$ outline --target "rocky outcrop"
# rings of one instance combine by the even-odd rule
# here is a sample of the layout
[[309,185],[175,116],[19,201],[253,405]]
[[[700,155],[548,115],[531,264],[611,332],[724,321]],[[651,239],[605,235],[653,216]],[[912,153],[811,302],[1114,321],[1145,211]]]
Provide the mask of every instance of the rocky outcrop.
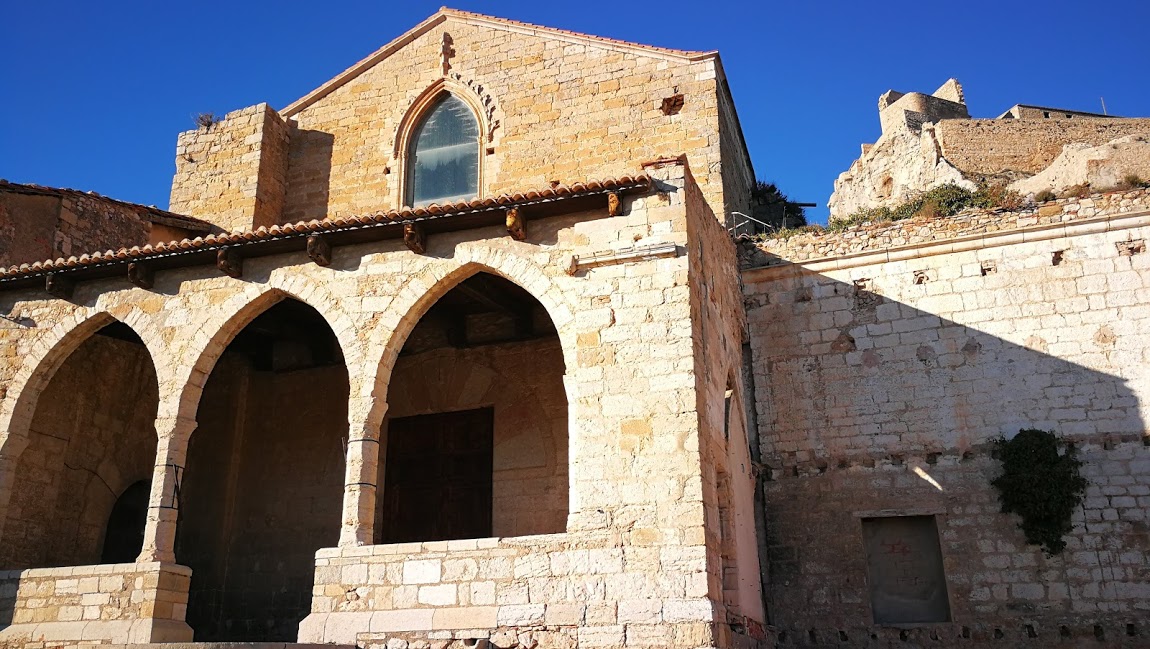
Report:
[[1150,179],[1150,128],[1145,135],[1133,135],[1119,138],[1099,147],[1081,143],[1068,144],[1050,166],[1034,176],[1013,183],[1010,187],[1022,194],[1032,194],[1045,190],[1061,193],[1074,186],[1084,184],[1097,188],[1110,188],[1122,185],[1128,175],[1135,175],[1142,179]]
[[836,179],[829,203],[831,219],[844,218],[864,208],[894,207],[934,187],[953,183],[972,190],[980,183],[1007,185],[1025,195],[1047,189],[1059,193],[1088,182],[1094,188],[1116,188],[1128,173],[1150,178],[1150,119],[1120,118],[1073,111],[1018,105],[995,119],[970,119],[961,85],[953,78],[932,94],[888,92],[879,97],[879,112],[883,135],[873,144],[862,146],[862,155]]

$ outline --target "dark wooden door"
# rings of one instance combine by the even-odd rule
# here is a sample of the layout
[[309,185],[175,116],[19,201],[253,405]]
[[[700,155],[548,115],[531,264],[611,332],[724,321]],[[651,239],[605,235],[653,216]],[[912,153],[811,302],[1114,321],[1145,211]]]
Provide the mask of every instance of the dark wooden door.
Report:
[[384,486],[381,543],[446,540],[489,537],[492,533],[492,480],[493,408],[471,410],[393,419],[389,421]]

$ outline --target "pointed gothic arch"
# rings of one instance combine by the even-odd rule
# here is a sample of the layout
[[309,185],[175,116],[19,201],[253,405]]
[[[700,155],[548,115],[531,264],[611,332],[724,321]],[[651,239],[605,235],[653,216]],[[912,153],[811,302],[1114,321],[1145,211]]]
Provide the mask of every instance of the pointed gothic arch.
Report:
[[0,567],[45,567],[99,563],[108,518],[117,497],[130,483],[150,481],[157,443],[155,424],[159,401],[159,378],[150,348],[138,332],[141,322],[130,315],[122,320],[106,312],[79,312],[54,327],[29,350],[27,361],[14,378],[3,412],[4,435],[0,444]]
[[[480,98],[469,86],[448,77],[436,81],[418,95],[402,118],[397,129],[392,156],[401,172],[395,204],[413,206],[439,202],[450,202],[485,195],[485,148],[494,136],[493,103],[490,97]],[[422,192],[418,185],[442,181],[420,163],[417,150],[421,143],[445,145],[428,152],[438,164],[447,155],[456,172],[448,179],[450,189]],[[446,126],[433,135],[424,129],[431,119]]]

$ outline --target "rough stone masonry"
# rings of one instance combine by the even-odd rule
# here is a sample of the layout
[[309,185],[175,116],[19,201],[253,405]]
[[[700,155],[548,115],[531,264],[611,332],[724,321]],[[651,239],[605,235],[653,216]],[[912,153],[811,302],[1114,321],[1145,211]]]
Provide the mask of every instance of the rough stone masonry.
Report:
[[[84,218],[20,197],[4,208],[71,246],[11,260],[0,285],[0,646],[36,649],[184,642],[333,644],[379,649],[883,647],[1145,646],[1150,582],[1147,408],[1150,310],[1149,201],[1144,189],[1054,201],[1013,212],[978,212],[735,244],[725,226],[732,211],[746,211],[753,173],[718,54],[656,48],[444,9],[285,109],[255,105],[178,136],[170,215],[126,207],[115,223],[128,239],[110,244]],[[990,481],[1001,471],[990,441],[1028,427],[1050,429],[1077,446],[1089,485],[1060,556],[1027,545],[1013,515],[1002,514]],[[964,117],[961,88],[954,82],[934,95],[886,101]],[[155,223],[188,228],[164,241]]]

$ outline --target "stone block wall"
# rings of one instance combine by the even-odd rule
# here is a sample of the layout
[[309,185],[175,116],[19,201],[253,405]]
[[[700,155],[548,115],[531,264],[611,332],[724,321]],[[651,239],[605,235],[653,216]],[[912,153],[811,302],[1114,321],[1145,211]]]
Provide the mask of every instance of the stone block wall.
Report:
[[190,571],[182,566],[156,563],[138,563],[39,569],[0,572],[0,647],[69,647],[112,644],[191,641],[192,631],[183,623]]
[[73,190],[60,190],[0,182],[0,268],[126,247],[139,246],[197,235],[179,226],[187,224],[173,218],[165,218],[149,208]]
[[[884,646],[905,641],[940,646],[1017,646],[1025,642],[1072,646],[1103,640],[1109,646],[1138,646],[1145,641],[1150,548],[1145,522],[1150,513],[1148,420],[1150,325],[1150,257],[1143,246],[1150,229],[1144,195],[1133,192],[1052,204],[1019,214],[983,214],[915,224],[892,224],[764,243],[760,253],[776,263],[742,274],[755,356],[755,382],[765,476],[770,616],[785,646]],[[1031,427],[1054,431],[1077,446],[1088,485],[1083,504],[1074,514],[1065,552],[1052,556],[1026,543],[1015,516],[1002,514],[992,480],[1001,470],[989,442]],[[862,521],[900,516],[929,516],[938,530],[949,606],[948,621],[913,627],[875,623]]]
[[[708,377],[705,420],[699,411],[694,309],[730,293],[733,269],[702,302],[692,296],[706,274],[690,275],[690,248],[728,244],[713,211],[695,209],[705,198],[679,163],[649,169],[657,187],[646,195],[624,196],[621,215],[609,218],[603,208],[529,220],[525,241],[513,240],[502,225],[431,234],[425,255],[413,253],[397,239],[335,248],[330,267],[313,264],[303,252],[245,259],[243,279],[230,278],[211,265],[158,271],[152,292],[113,278],[78,283],[72,301],[49,298],[39,288],[0,293],[0,308],[35,327],[0,321],[0,355],[21,361],[0,366],[6,398],[0,408],[0,507],[7,507],[16,463],[28,435],[31,415],[53,371],[99,327],[118,319],[138,333],[156,363],[159,404],[156,421],[159,443],[145,553],[170,553],[176,528],[171,508],[179,463],[192,461],[186,445],[217,410],[199,411],[208,377],[230,340],[260,313],[288,295],[313,306],[331,326],[346,360],[348,381],[346,429],[354,441],[345,458],[343,512],[330,531],[344,546],[326,559],[340,567],[339,583],[324,575],[325,592],[315,602],[360,602],[364,608],[312,612],[332,616],[333,633],[345,638],[344,619],[356,633],[371,632],[375,614],[407,610],[406,600],[366,599],[359,589],[415,587],[415,608],[446,609],[460,607],[462,577],[446,583],[408,583],[370,570],[378,551],[387,563],[515,555],[525,571],[506,579],[508,598],[493,605],[530,606],[506,611],[534,620],[535,605],[553,603],[603,604],[601,617],[568,617],[558,625],[588,627],[578,646],[629,643],[647,647],[658,637],[670,637],[682,647],[716,646],[724,621],[716,601],[721,563],[708,540],[709,517],[702,483],[705,440],[722,414],[722,386]],[[567,398],[569,496],[565,534],[496,540],[496,547],[371,546],[379,460],[359,438],[376,439],[388,409],[386,398],[404,341],[431,305],[469,275],[479,271],[499,274],[523,287],[541,302],[555,326],[564,359],[563,387]],[[553,555],[574,551],[580,566],[533,583],[535,570],[551,570]],[[318,455],[305,447],[290,459],[315,464]],[[180,501],[192,512],[190,485]],[[452,586],[426,591],[420,603],[419,587]],[[510,616],[507,627],[528,624]],[[714,226],[702,231],[700,218]]]
[[1050,121],[1007,119],[942,119],[934,125],[943,156],[966,175],[972,177],[1013,172],[1024,175],[1032,175],[1046,168],[1062,151],[1064,145],[1071,143],[1083,143],[1095,146],[1101,145],[1123,136],[1150,133],[1150,119],[1126,118],[1100,118],[1077,117]]
[[300,642],[331,642],[364,645],[396,637],[411,641],[486,639],[498,633],[531,634],[542,647],[648,647],[656,637],[659,646],[680,647],[710,646],[714,642],[713,607],[707,596],[706,552],[701,548],[624,544],[618,535],[588,533],[404,544],[325,550],[318,552],[312,614],[300,626]]
[[1015,211],[971,209],[950,217],[933,219],[922,218],[864,223],[841,233],[829,232],[800,233],[784,238],[771,239],[760,245],[746,244],[740,250],[740,263],[744,269],[783,263],[797,263],[838,259],[837,264],[855,264],[861,259],[878,262],[902,259],[915,253],[895,252],[899,249],[936,243],[979,247],[983,239],[1025,229],[1056,230],[1063,225],[1090,219],[1139,214],[1150,210],[1150,190],[1138,189],[1096,194],[1081,198],[1065,198],[1034,205]]
[[[764,604],[759,585],[758,541],[755,516],[755,480],[745,415],[748,397],[744,383],[742,346],[746,325],[738,276],[735,245],[718,219],[702,217],[689,221],[692,291],[691,317],[695,352],[696,401],[699,414],[700,452],[704,459],[701,486],[705,508],[705,532],[708,549],[708,584],[712,599],[723,604],[722,618],[733,624],[721,625],[718,646],[732,646],[761,630],[764,619]],[[692,183],[687,183],[686,199],[689,213],[710,214],[705,199]]]
[[[714,56],[695,57],[635,49],[624,51],[607,46],[454,18],[450,12],[446,20],[414,36],[400,48],[318,99],[285,109],[282,115],[296,123],[290,137],[285,222],[390,209],[401,206],[405,151],[401,132],[411,108],[430,88],[440,87],[458,93],[481,110],[481,196],[545,187],[552,182],[569,183],[590,175],[605,177],[632,172],[638,162],[686,153],[713,211],[721,216],[725,204],[735,205],[742,198],[724,198],[724,179],[752,175],[744,147],[729,155],[720,149],[720,70]],[[662,108],[663,99],[682,94],[683,106],[667,115]],[[443,54],[445,37],[451,42],[446,73]]]
[[99,563],[110,513],[116,500],[135,482],[150,480],[156,452],[155,418],[157,403],[157,385],[151,359],[142,345],[104,336],[93,336],[58,370],[42,396],[44,406],[36,410],[28,443],[16,468],[17,479],[0,535],[0,568],[35,568]]
[[288,126],[275,110],[265,103],[227,113],[219,122],[179,134],[176,150],[176,169],[170,197],[170,209],[175,212],[201,218],[227,231],[278,224],[283,211]]

